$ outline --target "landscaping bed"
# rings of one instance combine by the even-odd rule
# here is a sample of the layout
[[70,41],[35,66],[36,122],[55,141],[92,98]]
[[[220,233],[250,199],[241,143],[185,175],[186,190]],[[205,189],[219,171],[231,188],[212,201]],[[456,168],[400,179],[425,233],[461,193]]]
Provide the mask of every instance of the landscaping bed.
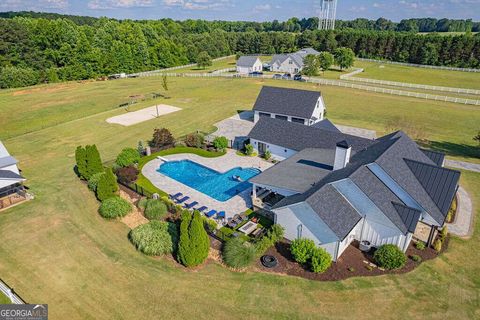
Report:
[[407,257],[407,262],[403,268],[396,270],[383,270],[377,267],[372,267],[369,270],[369,265],[375,263],[373,259],[373,250],[367,254],[361,252],[358,248],[358,243],[354,242],[345,251],[336,263],[332,263],[331,267],[325,273],[315,273],[310,271],[307,267],[303,266],[295,261],[290,251],[290,244],[285,241],[280,242],[266,252],[267,255],[271,255],[277,258],[279,262],[277,266],[269,269],[264,267],[258,258],[254,268],[262,272],[274,273],[300,277],[312,280],[323,281],[338,281],[353,277],[359,277],[376,276],[388,274],[403,274],[411,271],[421,264],[421,262],[415,262],[410,257],[414,255],[421,256],[422,262],[435,258],[448,248],[448,238],[447,238],[440,253],[431,248],[427,248],[424,250],[417,250],[412,242],[406,252]]

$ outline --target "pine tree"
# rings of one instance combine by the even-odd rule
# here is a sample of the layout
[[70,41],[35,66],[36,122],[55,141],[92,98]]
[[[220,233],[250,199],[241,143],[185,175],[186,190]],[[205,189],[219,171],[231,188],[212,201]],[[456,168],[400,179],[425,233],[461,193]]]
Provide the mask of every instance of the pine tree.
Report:
[[100,201],[104,201],[104,200],[114,196],[117,194],[118,190],[118,185],[116,177],[113,173],[112,169],[108,168],[105,172],[105,174],[101,176],[97,188],[97,197]]
[[76,164],[77,170],[79,175],[82,179],[86,179],[87,173],[87,167],[86,150],[83,146],[78,146],[75,152]]
[[207,232],[206,232],[201,214],[196,210],[193,215],[188,212],[183,214],[180,230],[180,237],[178,258],[181,263],[188,267],[193,267],[199,265],[205,261],[208,256],[210,244]]
[[100,156],[100,155],[96,146],[97,145],[91,145],[93,146],[88,146],[86,147],[87,169],[87,178],[89,178],[95,174],[98,173],[103,172],[104,170]]

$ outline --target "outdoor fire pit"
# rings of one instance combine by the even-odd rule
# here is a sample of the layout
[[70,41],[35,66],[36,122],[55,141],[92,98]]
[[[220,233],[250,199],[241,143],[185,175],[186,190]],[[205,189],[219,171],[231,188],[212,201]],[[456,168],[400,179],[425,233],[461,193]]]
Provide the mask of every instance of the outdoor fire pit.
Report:
[[264,267],[269,268],[273,268],[277,266],[278,265],[278,261],[277,258],[271,255],[265,255],[261,257],[261,262]]

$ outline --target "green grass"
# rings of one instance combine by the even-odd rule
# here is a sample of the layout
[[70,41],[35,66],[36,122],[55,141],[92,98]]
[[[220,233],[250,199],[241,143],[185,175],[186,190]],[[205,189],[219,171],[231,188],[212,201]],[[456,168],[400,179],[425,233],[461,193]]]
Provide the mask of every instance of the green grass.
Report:
[[[105,119],[125,111],[115,110],[93,115],[110,108],[112,101],[106,98],[148,93],[161,87],[161,78],[146,78],[82,84],[42,86],[41,89],[56,89],[55,94],[37,91],[18,99],[9,91],[0,91],[0,137],[17,159],[36,199],[0,213],[0,275],[27,301],[50,304],[51,319],[89,319],[176,318],[216,319],[250,318],[300,319],[315,318],[355,318],[471,319],[479,317],[480,255],[478,248],[480,229],[480,174],[463,172],[461,183],[471,194],[477,216],[474,236],[471,240],[452,239],[449,249],[440,258],[426,262],[410,274],[363,278],[355,278],[339,282],[319,282],[255,272],[236,273],[214,263],[210,263],[196,271],[188,271],[169,260],[148,257],[136,251],[128,240],[129,229],[120,221],[105,221],[97,213],[98,203],[94,196],[74,174],[74,150],[77,145],[97,144],[104,161],[113,160],[124,147],[137,145],[138,141],[150,139],[154,128],[167,127],[178,137],[197,130],[211,133],[213,124],[242,110],[251,109],[262,84],[282,85],[322,91],[332,120],[342,124],[360,126],[383,131],[388,120],[399,114],[424,127],[428,139],[462,159],[476,145],[472,139],[480,122],[478,108],[444,103],[402,98],[332,87],[324,87],[308,84],[236,79],[171,79],[169,104],[181,107],[181,111],[130,127],[106,124]],[[75,102],[59,102],[57,94],[76,96]],[[87,114],[88,118],[70,121]],[[22,117],[33,119],[31,124]],[[373,302],[375,306],[365,311]]]
[[456,71],[439,70],[404,66],[400,65],[376,63],[377,62],[355,61],[355,67],[366,69],[363,73],[357,74],[356,77],[361,77],[375,79],[410,83],[431,85],[472,89],[480,89],[480,73],[476,73]]
[[0,291],[0,304],[11,304],[11,302],[9,298],[2,293]]

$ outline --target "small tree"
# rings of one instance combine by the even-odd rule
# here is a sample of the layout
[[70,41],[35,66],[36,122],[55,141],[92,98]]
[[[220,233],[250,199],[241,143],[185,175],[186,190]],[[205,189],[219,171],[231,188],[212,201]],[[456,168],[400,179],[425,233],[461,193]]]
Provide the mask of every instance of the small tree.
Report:
[[304,59],[304,64],[303,73],[308,76],[314,76],[318,75],[320,66],[319,67],[319,62],[316,56],[311,54],[307,55]]
[[167,75],[163,75],[162,80],[162,86],[165,91],[168,91],[169,90],[168,83],[168,79]]
[[329,52],[324,51],[319,54],[317,58],[319,62],[320,69],[324,72],[330,69],[334,63],[334,56]]
[[116,195],[118,191],[118,184],[115,176],[111,168],[108,168],[105,172],[105,174],[101,176],[101,177],[98,183],[97,190],[97,198],[101,201],[103,201]]
[[152,146],[159,148],[172,147],[175,141],[175,140],[173,136],[169,130],[165,128],[161,128],[163,129],[155,129],[154,132],[152,142]]
[[303,238],[299,238],[294,240],[291,245],[290,250],[295,260],[299,263],[303,264],[307,263],[312,256],[314,250],[315,250],[316,246],[313,240]]
[[205,230],[202,218],[199,212],[195,211],[193,215],[189,211],[182,213],[182,219],[180,227],[180,237],[178,253],[178,260],[184,265],[188,267],[194,267],[204,262],[208,256],[209,248],[210,244],[207,232]]
[[95,174],[101,172],[105,171],[104,170],[100,156],[100,155],[96,146],[97,145],[92,145],[90,146],[86,146],[86,151],[87,167],[86,178],[88,179]]
[[349,48],[341,47],[342,48],[337,48],[334,52],[335,61],[338,66],[343,70],[343,69],[347,69],[353,66],[354,62],[355,56],[354,52]]
[[228,147],[228,140],[226,137],[220,136],[222,137],[216,137],[213,142],[214,147],[218,150],[223,151]]
[[204,69],[212,65],[212,60],[210,56],[207,52],[204,51],[200,53],[199,54],[197,58],[197,64],[198,68],[200,68]]
[[76,164],[77,171],[81,179],[87,179],[87,159],[86,150],[83,146],[78,146],[75,152]]
[[116,160],[116,164],[121,167],[126,167],[137,163],[140,159],[140,155],[136,149],[130,148],[124,148],[121,152],[117,157]]
[[331,256],[325,249],[318,247],[313,250],[311,257],[311,267],[313,272],[318,273],[322,273],[326,271],[330,266],[332,262],[332,260]]
[[[137,168],[132,165],[126,167],[122,167],[116,170],[116,174],[118,178],[121,182],[129,184],[137,180],[138,179],[139,171]],[[88,182],[90,183],[91,178]]]

